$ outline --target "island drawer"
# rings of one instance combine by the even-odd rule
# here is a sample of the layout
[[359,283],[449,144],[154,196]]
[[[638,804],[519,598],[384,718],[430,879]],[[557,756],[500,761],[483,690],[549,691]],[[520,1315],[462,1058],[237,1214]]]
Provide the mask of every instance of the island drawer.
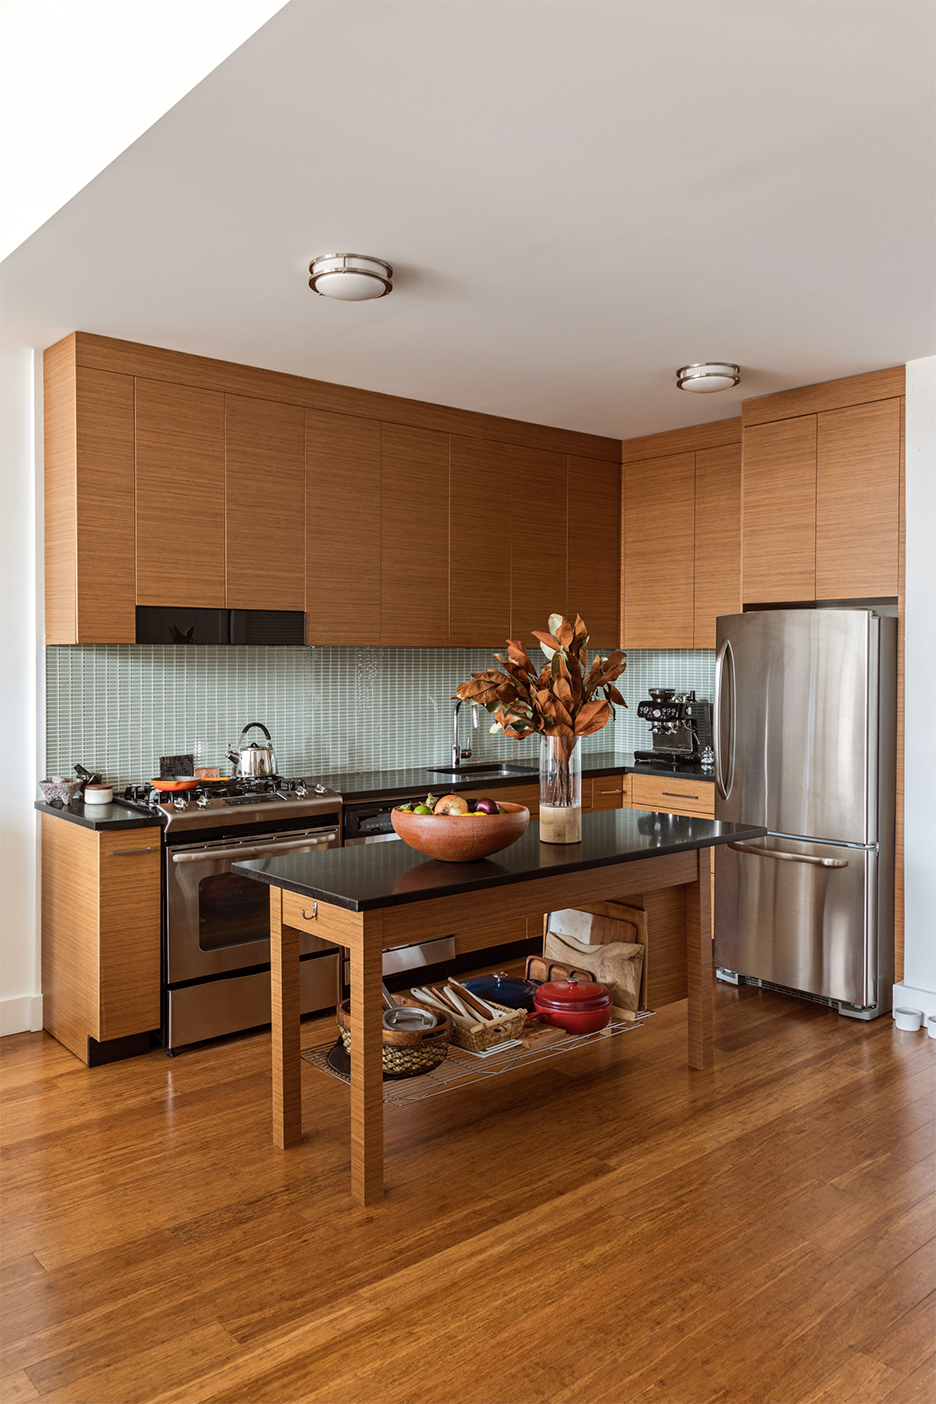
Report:
[[621,774],[595,777],[583,781],[583,807],[598,811],[618,809],[629,805],[631,801],[631,777]]
[[630,777],[632,783],[630,805],[634,808],[677,814],[714,818],[714,783],[679,777],[661,777],[635,774]]

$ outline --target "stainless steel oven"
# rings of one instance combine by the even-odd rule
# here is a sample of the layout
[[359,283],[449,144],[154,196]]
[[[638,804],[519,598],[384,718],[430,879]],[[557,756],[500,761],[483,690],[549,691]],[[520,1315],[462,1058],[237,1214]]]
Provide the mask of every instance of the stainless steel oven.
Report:
[[[166,931],[164,985],[166,997],[164,1028],[168,1049],[264,1024],[271,1019],[269,917],[269,888],[231,873],[231,863],[249,858],[308,852],[340,846],[340,818],[334,823],[309,825],[269,833],[196,835],[184,830],[175,836],[169,826],[164,850]],[[301,952],[302,1012],[334,1006],[340,999],[342,971],[338,949],[315,936],[303,934]]]

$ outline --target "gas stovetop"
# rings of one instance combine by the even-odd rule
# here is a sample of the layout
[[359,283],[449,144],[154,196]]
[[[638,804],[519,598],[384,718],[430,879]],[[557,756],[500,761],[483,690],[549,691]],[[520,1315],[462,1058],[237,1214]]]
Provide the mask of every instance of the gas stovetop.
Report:
[[266,777],[262,779],[238,779],[206,780],[189,789],[169,792],[158,790],[150,784],[132,785],[114,799],[138,812],[156,815],[167,830],[227,827],[240,824],[255,824],[269,819],[294,818],[300,821],[307,816],[340,811],[341,796],[315,781],[300,778]]

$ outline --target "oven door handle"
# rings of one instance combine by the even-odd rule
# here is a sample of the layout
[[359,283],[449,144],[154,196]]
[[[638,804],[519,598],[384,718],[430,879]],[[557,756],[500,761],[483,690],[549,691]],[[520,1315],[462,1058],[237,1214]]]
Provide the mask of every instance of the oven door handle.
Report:
[[196,852],[174,852],[171,856],[173,863],[205,862],[232,859],[240,861],[250,858],[263,857],[272,854],[283,854],[305,850],[311,847],[324,847],[333,846],[337,836],[336,830],[323,833],[320,837],[280,844],[269,844],[259,848],[234,848],[214,850],[202,849]]

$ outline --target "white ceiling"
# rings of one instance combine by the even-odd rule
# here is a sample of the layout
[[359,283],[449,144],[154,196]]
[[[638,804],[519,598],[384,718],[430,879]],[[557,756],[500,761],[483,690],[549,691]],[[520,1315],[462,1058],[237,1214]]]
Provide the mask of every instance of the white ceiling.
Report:
[[[904,362],[934,351],[934,7],[914,0],[759,0],[560,0],[399,0],[395,3],[292,1],[12,254],[3,265],[4,341],[44,347],[76,328],[461,407],[624,438],[739,413],[741,398]],[[306,288],[310,257],[337,250],[379,255],[398,270],[391,297],[351,305],[317,297]],[[741,387],[713,397],[677,392],[673,371],[686,361],[735,360],[744,368]]]

